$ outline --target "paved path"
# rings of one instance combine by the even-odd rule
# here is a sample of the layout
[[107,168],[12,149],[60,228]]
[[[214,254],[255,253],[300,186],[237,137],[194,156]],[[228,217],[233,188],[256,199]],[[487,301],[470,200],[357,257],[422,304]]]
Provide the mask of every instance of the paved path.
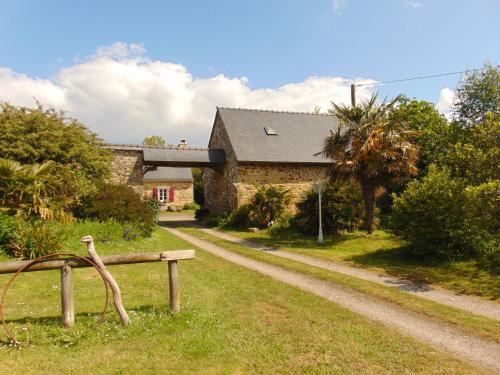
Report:
[[498,302],[485,300],[479,297],[463,295],[458,295],[451,291],[440,288],[415,283],[411,281],[385,275],[381,275],[375,272],[362,269],[356,267],[325,260],[272,247],[267,247],[254,241],[243,239],[225,232],[213,229],[199,228],[201,230],[209,234],[256,250],[265,251],[270,254],[289,259],[306,264],[355,277],[387,286],[394,287],[414,295],[457,308],[493,319],[500,320],[500,305]]
[[440,323],[426,316],[407,311],[398,306],[372,297],[348,288],[331,283],[303,274],[294,272],[242,256],[194,236],[171,227],[164,227],[164,229],[202,249],[226,260],[268,276],[336,303],[347,309],[365,316],[372,320],[380,322],[405,334],[424,342],[452,353],[464,359],[500,372],[500,344],[486,339],[471,335],[444,323]]

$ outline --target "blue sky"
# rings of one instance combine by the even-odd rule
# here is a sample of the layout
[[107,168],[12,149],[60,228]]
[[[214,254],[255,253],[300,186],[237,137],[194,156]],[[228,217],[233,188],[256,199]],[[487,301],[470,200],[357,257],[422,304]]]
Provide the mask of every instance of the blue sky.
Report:
[[[354,0],[182,1],[43,1],[1,0],[0,5],[0,70],[0,99],[27,105],[34,95],[48,105],[59,107],[80,118],[109,141],[140,141],[142,136],[153,132],[161,133],[174,143],[182,134],[202,145],[206,141],[216,105],[234,105],[284,108],[310,111],[315,103],[296,98],[302,94],[314,100],[324,108],[330,100],[342,101],[347,98],[345,88],[351,79],[362,78],[380,81],[480,67],[487,60],[497,64],[500,60],[500,0],[459,1],[437,0]],[[381,94],[391,96],[401,93],[435,102],[439,101],[443,88],[455,88],[459,75],[383,86],[379,87]],[[107,106],[96,106],[78,96],[83,90],[85,98],[104,94],[121,97],[118,102],[109,97],[100,98]],[[115,114],[120,108],[127,108],[127,98],[133,111],[128,117]],[[103,87],[89,87],[89,80],[101,85],[108,77],[110,85]],[[153,111],[156,115],[138,116],[139,111]],[[118,74],[115,86],[112,78],[122,69],[128,69],[124,75]],[[307,80],[319,76],[313,85]],[[339,85],[335,91],[327,85]],[[289,84],[299,85],[290,91]],[[343,81],[331,81],[335,77]]]

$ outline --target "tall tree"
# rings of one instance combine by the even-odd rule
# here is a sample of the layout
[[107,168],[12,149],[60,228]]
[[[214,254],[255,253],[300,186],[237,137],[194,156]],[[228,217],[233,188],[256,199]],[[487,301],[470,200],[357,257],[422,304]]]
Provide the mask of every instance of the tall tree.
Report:
[[371,234],[374,229],[374,217],[375,195],[377,188],[384,187],[387,183],[400,179],[404,176],[418,174],[419,149],[410,139],[416,134],[410,130],[407,123],[391,119],[390,115],[401,98],[397,97],[393,101],[377,103],[377,94],[373,94],[371,98],[353,107],[344,105],[332,103],[333,107],[329,112],[337,117],[340,123],[338,129],[324,140],[323,154],[332,161],[330,176],[332,180],[340,179],[345,180],[353,179],[359,182],[362,188],[366,214],[365,223],[367,232]]
[[165,146],[166,142],[165,138],[161,136],[155,135],[151,135],[153,136],[149,136],[144,139],[143,144],[149,146]]
[[439,155],[446,154],[449,149],[449,145],[457,142],[459,138],[459,132],[454,124],[449,123],[446,118],[438,112],[433,103],[422,100],[410,99],[406,97],[401,97],[399,104],[390,113],[390,121],[406,123],[409,129],[415,131],[416,135],[412,141],[418,145],[421,152],[420,169],[425,169],[427,165],[436,161]]
[[84,198],[96,191],[96,186],[109,177],[112,157],[111,151],[102,147],[104,143],[82,123],[77,120],[67,118],[64,114],[53,109],[45,109],[40,105],[36,108],[30,108],[15,106],[5,103],[0,103],[0,157],[16,161],[23,164],[42,164],[50,160],[54,163],[50,177],[50,183],[58,192],[57,197],[60,205],[70,209],[76,208]]
[[465,128],[469,128],[479,123],[483,122],[487,112],[500,113],[500,66],[494,66],[490,64],[486,64],[484,69],[467,73],[463,76],[457,89],[455,98],[452,110],[453,118]]

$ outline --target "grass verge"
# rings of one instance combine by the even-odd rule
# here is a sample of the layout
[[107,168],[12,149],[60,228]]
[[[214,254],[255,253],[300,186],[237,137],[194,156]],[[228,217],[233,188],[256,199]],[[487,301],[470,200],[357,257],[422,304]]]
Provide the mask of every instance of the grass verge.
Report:
[[[59,327],[59,272],[51,271],[23,274],[9,295],[7,315],[12,327],[27,344],[18,350],[5,345],[0,347],[0,373],[47,374],[61,373],[84,374],[154,373],[197,374],[301,374],[305,373],[324,374],[447,374],[454,373],[469,374],[488,373],[367,319],[311,294],[303,292],[254,272],[232,264],[197,249],[197,259],[180,262],[182,312],[174,317],[167,312],[167,277],[165,264],[157,263],[108,267],[123,289],[123,299],[133,321],[126,329],[119,324],[116,313],[108,314],[105,325],[93,326],[103,302],[103,293],[97,273],[91,269],[75,269],[74,276],[77,318],[75,329],[66,330]],[[131,241],[119,240],[96,244],[99,254],[109,254],[193,248],[189,244],[158,228],[152,238]],[[67,251],[85,254],[85,247],[72,237],[67,243]],[[76,228],[72,234],[79,234],[84,229]],[[1,275],[0,281],[4,283],[8,275]]]
[[500,281],[498,277],[478,267],[474,261],[465,261],[450,263],[425,263],[421,259],[407,255],[403,250],[403,243],[391,234],[380,230],[369,236],[363,232],[345,233],[334,236],[326,236],[324,245],[318,245],[315,237],[307,236],[290,229],[280,233],[272,234],[267,231],[255,233],[233,230],[226,230],[239,237],[262,243],[268,246],[276,246],[291,251],[328,260],[347,263],[354,266],[372,269],[394,276],[401,277],[418,282],[434,284],[466,294],[472,294],[495,299],[500,297]]
[[332,271],[319,268],[276,256],[265,252],[259,251],[216,237],[192,227],[178,227],[178,229],[245,256],[294,271],[310,275],[326,281],[334,282],[401,306],[409,310],[458,326],[462,329],[476,335],[482,336],[500,342],[500,322],[486,317],[478,316],[462,310],[414,296],[394,288],[388,287]]

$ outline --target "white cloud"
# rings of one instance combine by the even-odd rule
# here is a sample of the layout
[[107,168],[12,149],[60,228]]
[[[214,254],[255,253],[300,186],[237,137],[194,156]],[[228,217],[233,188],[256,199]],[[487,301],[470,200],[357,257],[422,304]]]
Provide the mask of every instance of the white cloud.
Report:
[[[222,74],[202,79],[194,78],[184,65],[162,61],[150,61],[141,45],[116,43],[111,46],[98,48],[96,54],[86,60],[60,70],[53,80],[31,77],[15,72],[8,68],[0,68],[0,101],[8,101],[16,105],[35,106],[34,97],[44,104],[67,112],[85,123],[108,142],[140,143],[146,135],[156,134],[165,136],[168,142],[175,143],[185,137],[191,145],[206,145],[213,122],[216,106],[302,111],[311,111],[318,105],[324,110],[330,108],[330,101],[350,103],[350,80],[341,77],[321,76],[312,76],[301,82],[288,84],[275,88],[252,89],[246,77],[228,77]],[[371,87],[358,87],[357,98],[364,98],[371,94]],[[357,83],[371,83],[376,81],[358,78]]]
[[451,106],[453,103],[455,97],[455,93],[454,90],[453,90],[448,87],[444,87],[446,88],[441,89],[439,99],[437,105],[436,103],[436,107],[440,113],[445,115],[448,117],[450,114]]
[[346,4],[346,1],[344,0],[332,0],[332,4],[333,10],[336,14],[342,14],[342,11]]
[[411,7],[416,8],[420,8],[422,5],[420,1],[412,0],[408,0],[407,2]]
[[140,57],[146,54],[146,51],[142,44],[132,43],[128,44],[124,42],[116,42],[109,46],[99,46],[96,50],[94,57],[108,57],[118,59],[133,57]]

